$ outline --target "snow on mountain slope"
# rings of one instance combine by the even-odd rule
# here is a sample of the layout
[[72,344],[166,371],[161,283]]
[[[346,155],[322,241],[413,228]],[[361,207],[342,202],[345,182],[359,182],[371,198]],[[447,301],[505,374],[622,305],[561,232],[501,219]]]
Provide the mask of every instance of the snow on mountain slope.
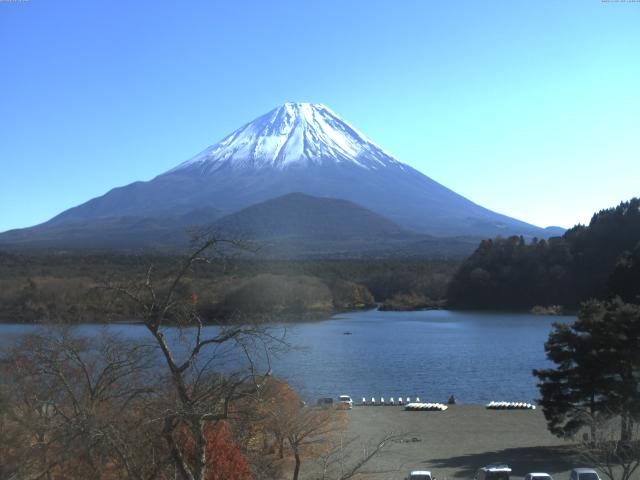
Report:
[[403,167],[404,165],[342,119],[330,109],[322,104],[300,103],[286,103],[242,127],[226,137],[218,143],[209,147],[191,159],[166,173],[173,173],[185,170],[199,169],[204,173],[210,173],[222,167],[262,169],[267,168],[285,169],[293,166],[318,165],[329,162],[340,163],[350,163],[365,169],[376,169],[393,165]]

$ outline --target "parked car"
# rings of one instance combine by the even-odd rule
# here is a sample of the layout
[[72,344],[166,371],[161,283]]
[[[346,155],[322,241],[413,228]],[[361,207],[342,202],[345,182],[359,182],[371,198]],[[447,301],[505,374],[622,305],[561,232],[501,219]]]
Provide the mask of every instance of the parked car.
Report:
[[342,408],[352,409],[353,405],[353,401],[349,395],[340,395],[338,400],[339,404]]
[[598,474],[595,469],[590,468],[574,468],[570,474],[570,480],[601,480]]
[[430,471],[411,471],[408,477],[405,478],[408,480],[436,480],[432,476]]
[[509,480],[512,469],[508,465],[502,464],[492,464],[481,468],[477,470],[474,480]]
[[546,473],[529,473],[525,475],[524,480],[553,480],[552,476]]

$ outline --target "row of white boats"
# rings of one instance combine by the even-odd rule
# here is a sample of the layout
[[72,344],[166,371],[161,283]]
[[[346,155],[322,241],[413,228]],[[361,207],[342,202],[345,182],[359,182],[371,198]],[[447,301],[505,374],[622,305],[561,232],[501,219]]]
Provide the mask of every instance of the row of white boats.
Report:
[[532,404],[528,403],[520,402],[506,402],[502,401],[498,402],[492,401],[486,405],[487,410],[488,409],[505,410],[503,409],[511,410],[516,409],[531,410],[535,410],[536,406]]
[[444,411],[448,409],[447,405],[440,403],[417,403],[413,402],[415,403],[410,403],[405,406],[405,410],[414,411]]
[[[445,404],[441,403],[424,403],[420,401],[420,397],[416,397],[413,402],[410,397],[390,397],[387,402],[384,397],[377,398],[372,396],[369,402],[364,396],[362,398],[361,406],[405,406],[405,410],[417,410],[444,411],[449,407]],[[536,406],[530,403],[522,402],[491,401],[486,407],[487,409],[502,410],[512,410],[516,409],[525,410],[535,410]]]
[[[369,401],[363,396],[361,406],[382,406],[389,405],[393,406],[398,405],[402,406],[412,403],[410,397],[406,397],[406,399],[402,397],[398,397],[397,400],[392,397],[391,396],[387,402],[384,397],[380,397],[379,402],[376,397],[371,397],[371,400]],[[415,403],[420,403],[420,397],[415,397]]]

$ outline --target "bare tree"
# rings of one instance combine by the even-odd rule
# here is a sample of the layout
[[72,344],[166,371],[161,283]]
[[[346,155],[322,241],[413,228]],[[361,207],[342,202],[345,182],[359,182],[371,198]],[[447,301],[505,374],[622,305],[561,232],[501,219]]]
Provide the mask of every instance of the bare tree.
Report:
[[[321,468],[321,475],[318,480],[348,480],[360,474],[365,474],[364,470],[371,462],[375,457],[379,456],[390,443],[396,441],[401,440],[406,435],[390,433],[375,441],[363,442],[357,437],[345,438],[342,434],[331,440],[329,448],[318,457],[317,462]],[[375,471],[375,473],[383,473],[380,471]]]
[[[235,415],[233,404],[235,400],[255,394],[257,390],[256,356],[259,352],[268,357],[270,346],[282,341],[269,333],[267,329],[257,324],[237,323],[215,328],[206,328],[198,312],[195,298],[185,287],[186,280],[196,265],[220,260],[220,246],[245,247],[235,242],[223,240],[210,233],[181,264],[172,278],[155,280],[153,266],[148,269],[146,277],[140,282],[107,286],[108,290],[126,298],[132,303],[137,313],[136,317],[149,332],[159,350],[170,379],[171,393],[159,415],[162,422],[162,434],[179,478],[186,480],[205,480],[211,452],[207,448],[206,427]],[[187,443],[190,449],[185,449],[184,435],[194,440]],[[239,368],[240,357],[245,360],[246,369]]]
[[293,467],[292,476],[294,480],[298,479],[303,461],[308,458],[314,458],[329,448],[330,438],[344,428],[345,420],[344,412],[329,408],[308,407],[296,392],[285,381],[278,379],[273,379],[261,390],[256,409],[262,416],[261,422],[264,427],[264,432],[275,440],[278,459],[293,457]]
[[151,372],[150,351],[148,346],[126,342],[106,333],[95,339],[76,337],[68,329],[52,329],[25,338],[4,357],[2,371],[12,379],[12,388],[7,393],[8,405],[3,413],[4,427],[14,435],[12,444],[8,439],[3,442],[1,464],[13,465],[11,474],[23,479],[34,478],[128,478],[140,480],[154,479],[163,467],[159,454],[150,459],[145,453],[163,448],[151,432],[144,415],[156,395],[149,378]]
[[327,443],[327,437],[337,428],[335,424],[337,420],[335,417],[336,411],[332,409],[314,408],[305,406],[288,419],[284,428],[286,438],[292,450],[295,463],[292,478],[294,480],[298,480],[299,475],[302,462],[305,451],[326,447]]
[[[104,285],[117,303],[126,301],[148,334],[137,344],[109,336],[107,326],[102,335],[89,339],[64,328],[51,330],[27,339],[3,357],[3,372],[16,386],[5,394],[9,401],[0,411],[0,464],[3,478],[58,480],[70,478],[153,480],[205,480],[216,478],[220,457],[230,450],[218,433],[225,430],[229,442],[234,441],[231,422],[244,414],[241,399],[255,398],[269,377],[269,358],[272,346],[285,344],[257,322],[231,322],[224,326],[207,326],[198,313],[197,297],[189,288],[189,279],[197,265],[225,260],[218,248],[221,244],[239,246],[211,235],[199,242],[192,253],[179,263],[174,274],[156,273],[152,264],[141,279]],[[262,359],[268,374],[257,374]]]
[[640,427],[636,424],[632,427],[622,427],[628,429],[624,436],[624,440],[621,439],[619,418],[611,416],[601,416],[593,420],[589,427],[592,434],[584,438],[579,447],[580,455],[585,461],[599,469],[609,480],[629,480],[640,467]]

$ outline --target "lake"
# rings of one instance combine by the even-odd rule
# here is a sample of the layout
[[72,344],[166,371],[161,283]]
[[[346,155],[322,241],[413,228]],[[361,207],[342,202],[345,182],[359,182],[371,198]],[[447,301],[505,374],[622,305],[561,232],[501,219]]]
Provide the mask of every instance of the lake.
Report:
[[[535,378],[531,374],[532,369],[549,366],[544,351],[544,344],[554,322],[571,322],[575,317],[541,316],[513,313],[460,312],[436,310],[416,312],[392,312],[370,311],[340,314],[327,321],[287,325],[287,339],[295,348],[286,354],[273,359],[272,366],[274,375],[286,378],[310,401],[319,397],[349,394],[358,402],[363,397],[420,397],[422,401],[445,401],[452,393],[460,403],[483,403],[493,400],[521,401],[532,402],[538,395]],[[16,338],[35,327],[26,325],[0,324],[0,342],[6,345],[14,342]],[[148,334],[140,325],[115,325],[110,328],[129,338],[145,338]],[[88,335],[99,335],[104,327],[96,325],[82,325],[78,332]]]

